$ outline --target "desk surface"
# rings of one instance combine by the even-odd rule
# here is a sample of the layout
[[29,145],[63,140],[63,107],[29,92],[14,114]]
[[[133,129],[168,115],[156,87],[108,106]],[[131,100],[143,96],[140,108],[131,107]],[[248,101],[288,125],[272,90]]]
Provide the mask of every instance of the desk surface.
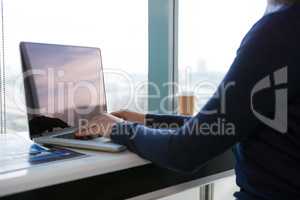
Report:
[[[74,199],[81,199],[82,196],[92,199],[103,197],[102,199],[108,199],[112,196],[116,199],[121,199],[139,196],[143,199],[156,198],[167,195],[201,185],[209,183],[221,178],[227,177],[233,174],[234,161],[230,151],[222,155],[211,161],[195,174],[191,175],[183,175],[163,169],[153,165],[134,154],[129,152],[117,153],[118,154],[90,151],[84,151],[78,151],[90,155],[89,157],[55,162],[26,169],[0,175],[0,197],[13,197],[7,199],[19,199],[29,195],[29,199],[38,199],[45,196],[52,200],[58,194],[63,194]],[[119,188],[117,193],[112,193],[112,188]],[[99,191],[99,186],[103,191],[100,196]],[[93,191],[97,192],[96,195]]]
[[113,153],[109,153],[90,151],[76,150],[76,151],[90,155],[89,157],[60,161],[33,167],[26,169],[0,175],[0,197],[11,194],[30,190],[76,180],[109,173],[147,164],[148,162],[140,158],[134,154],[127,151],[126,152],[111,154]]

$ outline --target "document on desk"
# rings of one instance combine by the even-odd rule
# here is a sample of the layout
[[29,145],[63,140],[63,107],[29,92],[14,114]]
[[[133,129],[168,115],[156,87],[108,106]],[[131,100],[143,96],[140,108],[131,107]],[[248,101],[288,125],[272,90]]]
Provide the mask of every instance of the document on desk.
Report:
[[57,148],[49,149],[35,143],[28,139],[19,136],[14,134],[4,134],[0,136],[0,174],[14,171],[28,168],[43,164],[46,164],[52,162],[66,159],[77,158],[86,156],[86,155],[73,151],[66,149]]

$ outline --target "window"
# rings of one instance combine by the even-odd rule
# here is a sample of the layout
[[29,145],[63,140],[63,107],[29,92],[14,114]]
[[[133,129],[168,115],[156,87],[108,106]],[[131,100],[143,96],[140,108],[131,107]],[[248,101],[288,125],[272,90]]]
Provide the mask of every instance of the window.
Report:
[[243,37],[255,22],[263,15],[266,4],[266,1],[256,0],[236,0],[218,1],[196,0],[183,1],[179,0],[179,13],[178,24],[179,28],[178,35],[178,55],[179,87],[181,91],[194,91],[198,99],[200,109],[207,101],[215,90],[233,61],[237,50]]
[[147,92],[148,64],[148,0],[106,0],[88,1],[48,0],[42,1],[28,0],[24,1],[10,0],[3,0],[4,10],[4,34],[6,79],[7,84],[6,93],[7,127],[8,131],[25,131],[27,126],[26,113],[24,110],[24,96],[22,87],[16,87],[16,82],[21,76],[21,67],[19,51],[19,41],[26,41],[46,43],[63,44],[98,47],[102,50],[102,56],[105,75],[107,98],[109,111],[117,110],[123,108],[127,108],[140,111],[146,110],[147,106],[147,100],[145,96]]
[[[179,0],[178,35],[178,52],[179,90],[184,91],[193,91],[198,100],[198,110],[206,103],[218,86],[234,59],[237,50],[243,37],[255,22],[263,15],[266,5],[266,1],[256,0],[234,0],[220,1],[198,0],[191,0],[187,1]],[[222,199],[223,200],[232,199],[234,191],[239,190],[235,185],[235,177],[231,177],[215,183],[214,196],[216,200]]]

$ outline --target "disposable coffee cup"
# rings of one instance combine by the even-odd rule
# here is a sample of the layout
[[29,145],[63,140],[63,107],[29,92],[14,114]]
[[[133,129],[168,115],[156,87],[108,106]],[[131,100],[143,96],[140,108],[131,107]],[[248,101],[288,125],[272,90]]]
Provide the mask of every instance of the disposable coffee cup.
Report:
[[196,107],[196,97],[194,93],[192,92],[182,92],[177,95],[178,97],[178,113],[181,115],[194,115]]

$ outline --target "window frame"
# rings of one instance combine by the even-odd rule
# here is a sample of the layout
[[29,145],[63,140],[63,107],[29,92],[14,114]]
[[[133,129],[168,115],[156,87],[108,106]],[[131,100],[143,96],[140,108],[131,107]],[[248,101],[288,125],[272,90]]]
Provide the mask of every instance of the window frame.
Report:
[[[175,97],[177,92],[178,74],[178,8],[178,0],[148,0],[149,18],[149,29],[148,27],[149,35],[149,61],[148,70],[149,68],[148,79],[149,84],[148,93],[148,110],[153,113],[168,114],[172,114],[176,113],[176,99]],[[166,103],[162,107],[162,102]],[[153,88],[153,82],[156,88]]]
[[5,87],[5,76],[4,57],[4,34],[3,15],[3,0],[1,0],[0,3],[0,40],[1,38],[0,47],[0,134],[2,134],[6,133],[6,117],[5,92],[6,88]]

